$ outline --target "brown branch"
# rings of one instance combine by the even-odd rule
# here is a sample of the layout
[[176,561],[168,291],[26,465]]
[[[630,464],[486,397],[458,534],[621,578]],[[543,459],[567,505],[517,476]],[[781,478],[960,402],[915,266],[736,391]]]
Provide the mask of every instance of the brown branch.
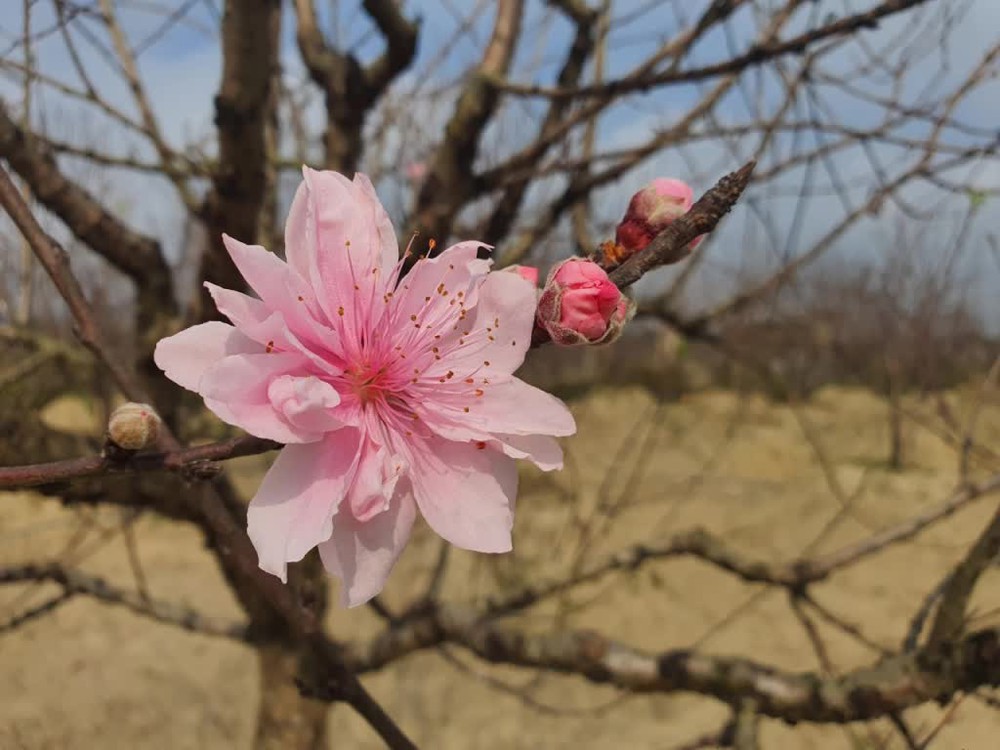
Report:
[[[594,51],[597,38],[595,31],[599,21],[606,29],[607,17],[586,7],[583,3],[562,2],[557,5],[573,22],[576,28],[573,40],[567,52],[557,80],[563,86],[571,85],[578,81],[583,73],[587,61]],[[530,185],[536,176],[527,170],[522,178],[507,185],[481,230],[476,234],[492,244],[499,243],[507,234],[514,223]],[[538,131],[538,140],[544,140],[551,129],[557,126],[570,104],[569,100],[551,101]],[[596,122],[596,112],[589,124],[591,136]]]
[[760,716],[756,706],[756,701],[752,699],[747,699],[739,702],[734,715],[732,738],[732,746],[734,750],[758,750],[759,746],[758,740],[760,720]]
[[37,200],[61,219],[75,236],[136,282],[140,305],[139,327],[143,330],[154,327],[159,316],[172,313],[175,308],[170,270],[156,241],[131,229],[112,215],[88,192],[65,177],[58,168],[54,155],[44,145],[18,126],[9,116],[4,106],[0,103],[0,154],[29,186]]
[[44,616],[54,611],[59,607],[67,603],[74,597],[73,593],[65,590],[37,605],[31,607],[21,612],[4,622],[0,622],[0,635],[13,631],[32,621]]
[[337,51],[327,44],[317,21],[313,0],[295,0],[297,22],[296,37],[300,53],[312,79],[324,93],[327,118],[327,125],[324,135],[325,167],[350,174],[356,169],[364,150],[363,130],[367,116],[392,81],[412,63],[416,52],[418,25],[406,20],[393,0],[365,0],[363,8],[382,33],[386,46],[384,53],[366,67],[355,56]]
[[[480,192],[472,194],[470,198],[497,187],[508,179],[509,175],[525,170],[531,172],[538,169],[538,161],[551,145],[567,137],[576,126],[590,121],[617,99],[611,95],[596,97],[575,109],[555,127],[549,129],[545,136],[537,139],[501,163],[483,171],[476,179],[476,186]],[[716,24],[722,22],[742,2],[729,2],[730,8],[714,13],[709,8],[700,22],[692,28],[683,30],[680,34],[632,71],[631,76],[641,77],[652,73],[660,62],[671,58],[677,64],[699,38]],[[775,30],[785,23],[788,14],[783,11],[776,13],[770,27]]]
[[84,595],[111,604],[121,606],[141,616],[203,634],[243,641],[249,638],[248,626],[243,623],[231,623],[208,617],[187,606],[150,599],[138,593],[118,588],[99,577],[64,568],[58,565],[32,565],[28,565],[0,568],[0,584],[11,584],[29,582],[51,582],[61,585],[65,597]]
[[[423,601],[417,603],[414,610],[402,615],[385,631],[368,642],[349,644],[346,651],[348,662],[357,672],[376,670],[415,651],[437,646],[446,642],[464,643],[472,629],[490,624],[497,618],[513,614],[554,595],[597,580],[614,571],[633,571],[648,561],[684,556],[694,557],[735,575],[746,582],[782,587],[791,592],[801,592],[810,584],[818,582],[835,572],[900,541],[905,541],[931,524],[950,515],[976,498],[1000,490],[999,474],[977,486],[960,490],[941,504],[913,519],[821,557],[778,563],[749,558],[729,548],[723,541],[700,529],[678,534],[661,545],[637,545],[621,551],[566,578],[557,578],[532,584],[504,597],[488,601],[480,608],[468,608],[457,605],[437,605]],[[858,635],[855,628],[838,622],[838,626]],[[884,654],[885,650],[874,644],[868,644]],[[817,607],[806,595],[805,600]]]
[[[207,280],[227,288],[241,289],[244,283],[222,245],[222,233],[228,233],[248,243],[256,242],[260,216],[265,200],[267,150],[265,132],[272,94],[272,84],[278,61],[278,48],[281,8],[280,0],[232,0],[226,3],[222,26],[222,47],[223,67],[221,84],[215,100],[215,123],[218,134],[218,159],[212,175],[212,187],[201,210],[206,223],[209,245],[203,257],[199,280]],[[203,291],[201,317],[209,317],[214,307]]]
[[871,10],[851,15],[784,41],[777,40],[756,44],[744,53],[717,64],[686,70],[670,70],[661,74],[638,74],[600,84],[584,87],[554,88],[513,84],[498,79],[494,84],[506,93],[519,96],[539,96],[557,99],[576,99],[588,97],[615,97],[630,93],[643,92],[663,85],[695,82],[719,76],[741,72],[752,66],[760,65],[789,54],[798,54],[820,41],[837,36],[845,36],[864,29],[876,28],[880,20],[923,4],[930,0],[887,0]]
[[958,564],[947,578],[942,590],[936,617],[932,625],[928,640],[928,646],[942,646],[951,642],[959,636],[966,623],[965,613],[968,602],[976,583],[985,570],[995,561],[1000,552],[1000,509],[998,509],[985,529],[970,549],[965,558]]
[[978,499],[1000,490],[1000,473],[980,483],[962,487],[941,503],[908,520],[821,556],[782,562],[775,562],[751,558],[734,550],[721,539],[704,529],[698,529],[677,533],[662,543],[633,545],[585,568],[568,578],[562,577],[539,581],[487,603],[486,610],[492,616],[508,614],[533,605],[547,598],[585,583],[596,581],[613,572],[635,570],[649,561],[679,557],[694,557],[738,577],[745,582],[778,586],[797,591],[825,579],[835,572],[877,553],[892,545],[912,538],[923,530]]
[[386,50],[382,55],[366,67],[364,74],[372,101],[378,98],[395,78],[411,64],[416,51],[419,24],[408,21],[399,10],[396,0],[364,0],[362,6],[378,27],[386,42]]
[[420,618],[420,626],[401,626],[367,642],[346,644],[345,655],[349,666],[360,672],[378,669],[400,655],[413,650],[448,643],[458,644],[486,661],[578,675],[594,683],[610,684],[629,693],[691,692],[709,696],[733,705],[752,700],[758,713],[793,723],[801,722],[838,723],[869,720],[962,691],[1000,682],[1000,629],[988,629],[969,634],[951,648],[924,648],[914,653],[895,656],[838,677],[820,677],[811,673],[789,673],[746,659],[709,656],[689,650],[674,650],[657,653],[644,652],[591,631],[572,631],[535,634],[493,621],[484,621],[478,612],[458,607],[443,607]]
[[431,161],[429,172],[418,194],[415,219],[416,228],[426,237],[442,241],[451,234],[451,225],[458,211],[475,192],[473,167],[486,126],[498,107],[501,96],[494,80],[507,75],[519,37],[524,6],[523,0],[499,0],[491,38],[476,69],[469,72],[453,113],[446,125],[441,141]]
[[67,254],[39,225],[5,169],[0,166],[0,203],[29,244],[69,307],[75,323],[75,332],[82,343],[95,354],[111,373],[116,383],[130,400],[148,403],[149,398],[130,367],[112,355],[83,292],[71,271]]
[[158,471],[169,471],[196,478],[210,478],[219,472],[214,462],[281,449],[281,445],[272,441],[250,436],[243,436],[219,442],[167,452],[141,454],[129,456],[97,455],[26,466],[0,467],[0,489],[7,490],[38,486],[96,476]]
[[644,249],[615,269],[609,274],[612,281],[620,288],[626,288],[654,268],[678,262],[690,254],[690,242],[697,237],[712,231],[725,214],[729,212],[741,196],[749,181],[756,163],[751,161],[740,169],[724,177],[692,206],[690,211],[673,222]]
[[152,143],[160,159],[160,170],[173,184],[181,200],[188,209],[194,211],[196,204],[195,199],[185,180],[185,174],[175,166],[175,155],[166,142],[161,132],[138,71],[135,57],[123,30],[118,22],[116,13],[111,0],[100,0],[100,8],[118,57],[122,72],[141,116],[145,134]]

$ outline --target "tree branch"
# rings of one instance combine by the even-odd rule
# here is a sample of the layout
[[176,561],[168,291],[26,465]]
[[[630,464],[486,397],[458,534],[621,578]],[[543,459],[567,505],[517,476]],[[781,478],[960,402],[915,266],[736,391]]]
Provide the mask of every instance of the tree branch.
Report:
[[876,28],[880,20],[923,4],[930,0],[887,0],[870,10],[842,18],[784,41],[777,40],[756,44],[744,53],[717,64],[686,70],[672,70],[659,74],[651,74],[646,71],[609,82],[584,87],[552,88],[514,84],[501,80],[496,81],[495,85],[506,93],[519,96],[539,96],[557,99],[576,99],[588,97],[604,98],[645,91],[668,84],[691,83],[723,75],[741,72],[749,67],[766,63],[784,55],[801,53],[808,47],[831,37],[848,35],[860,30]]
[[156,328],[159,317],[172,314],[175,308],[170,270],[165,261],[158,242],[134,231],[109,213],[91,194],[65,177],[58,168],[54,155],[40,142],[16,125],[9,116],[4,106],[0,103],[0,154],[29,186],[38,201],[62,220],[75,236],[135,281],[139,299],[139,325],[141,329]]
[[491,38],[476,69],[470,72],[430,165],[430,169],[417,198],[415,225],[424,236],[443,242],[450,234],[451,225],[458,210],[475,192],[473,168],[482,135],[500,100],[500,93],[494,82],[508,72],[518,40],[523,12],[523,0],[499,0]]
[[710,696],[735,706],[750,700],[758,713],[792,723],[804,722],[835,723],[869,720],[962,691],[1000,683],[1000,628],[975,631],[948,648],[928,648],[889,658],[838,677],[820,677],[811,673],[789,673],[746,659],[711,656],[688,650],[673,650],[656,653],[642,651],[592,631],[571,631],[536,634],[494,621],[484,621],[478,611],[454,607],[443,607],[420,618],[420,628],[402,626],[368,642],[346,644],[345,658],[354,671],[363,672],[378,669],[419,643],[420,649],[445,643],[458,644],[486,661],[578,675],[594,683],[611,684],[626,692],[643,693],[691,692]]
[[[75,331],[81,342],[96,355],[111,373],[116,383],[130,400],[142,402],[149,401],[148,395],[130,367],[112,355],[94,317],[82,289],[70,271],[68,255],[54,240],[43,231],[5,169],[0,166],[0,203],[31,246],[36,256],[44,267],[69,307],[75,322]],[[0,108],[0,128],[3,124],[3,114]]]
[[[278,48],[281,8],[280,0],[230,0],[226,3],[222,26],[222,47],[223,63],[222,80],[215,101],[215,124],[218,132],[219,156],[212,177],[212,187],[201,210],[206,222],[209,245],[203,257],[200,278],[227,288],[242,289],[244,283],[222,245],[222,233],[228,233],[247,243],[256,243],[260,216],[265,200],[267,147],[265,133],[275,70],[278,63]],[[203,304],[202,317],[208,317],[213,308],[205,291],[201,296]]]
[[0,568],[0,584],[10,584],[28,582],[50,582],[58,584],[63,588],[64,596],[84,595],[111,604],[121,606],[144,617],[191,631],[213,636],[243,641],[247,640],[250,636],[247,624],[226,622],[208,617],[189,607],[146,598],[137,593],[117,588],[102,578],[53,565],[28,565]]
[[[673,222],[644,249],[610,272],[609,277],[620,288],[626,288],[654,268],[678,262],[690,254],[690,242],[697,237],[714,230],[723,216],[731,210],[744,191],[757,163],[752,161],[740,169],[724,177],[692,206],[691,210]],[[606,268],[610,265],[602,259],[602,263]]]
[[411,64],[415,55],[418,35],[418,24],[407,21],[393,0],[365,0],[362,6],[378,27],[385,40],[386,48],[382,55],[365,68],[354,55],[339,52],[328,45],[318,25],[313,0],[295,0],[297,20],[296,37],[300,53],[312,79],[323,90],[327,116],[327,125],[324,135],[325,167],[349,174],[355,171],[363,153],[363,129],[368,113],[394,79]]
[[211,444],[159,453],[150,453],[119,457],[99,455],[25,466],[0,467],[0,489],[7,490],[39,486],[76,479],[106,475],[161,471],[177,472],[189,477],[210,478],[219,472],[214,462],[276,450],[284,446],[272,441],[250,436],[242,436]]

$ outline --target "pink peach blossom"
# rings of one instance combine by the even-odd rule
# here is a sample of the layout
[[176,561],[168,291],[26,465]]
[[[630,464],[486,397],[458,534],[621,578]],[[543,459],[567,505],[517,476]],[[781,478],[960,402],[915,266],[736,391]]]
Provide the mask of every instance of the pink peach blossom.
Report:
[[438,534],[459,547],[484,552],[510,551],[517,474],[514,458],[528,458],[545,470],[561,468],[562,454],[555,437],[574,433],[574,420],[560,400],[513,377],[529,346],[535,310],[535,288],[513,273],[488,273],[490,262],[477,259],[478,242],[463,242],[418,263],[402,279],[395,232],[367,177],[305,170],[285,227],[286,263],[263,248],[223,237],[234,263],[259,298],[207,284],[219,310],[233,323],[205,322],[159,342],[154,359],[171,380],[199,393],[216,416],[255,435],[286,443],[251,502],[247,529],[262,568],[285,581],[287,566],[316,546],[327,569],[342,580],[342,601],[353,607],[377,595],[408,539],[418,511]]
[[537,323],[546,331],[553,342],[563,346],[607,343],[617,338],[635,310],[629,300],[624,297],[602,268],[594,262],[583,258],[570,258],[560,263],[550,271],[538,302]]
[[539,275],[539,271],[537,267],[524,265],[511,265],[501,270],[505,271],[515,273],[530,283],[534,286],[538,286]]
[[[625,216],[616,229],[616,241],[629,255],[645,248],[653,239],[676,219],[689,211],[693,204],[693,190],[681,180],[661,178],[655,180],[633,196],[630,202]],[[700,237],[692,241],[690,245],[692,249],[701,241]]]

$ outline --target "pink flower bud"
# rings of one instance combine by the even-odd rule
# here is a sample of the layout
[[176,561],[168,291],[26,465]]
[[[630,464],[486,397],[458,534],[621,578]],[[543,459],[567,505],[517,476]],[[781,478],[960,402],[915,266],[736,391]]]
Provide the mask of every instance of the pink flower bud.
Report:
[[569,258],[551,269],[539,299],[537,318],[538,325],[547,332],[553,343],[564,346],[608,343],[619,336],[626,322],[634,315],[634,307],[608,277],[605,271],[592,261],[580,258]]
[[[693,204],[693,190],[681,180],[660,178],[655,180],[632,197],[625,216],[616,229],[616,242],[629,255],[644,249],[655,237],[677,218],[689,211]],[[701,240],[700,236],[689,244],[692,250]]]
[[512,265],[501,270],[516,273],[534,286],[538,286],[539,272],[537,267],[522,265]]

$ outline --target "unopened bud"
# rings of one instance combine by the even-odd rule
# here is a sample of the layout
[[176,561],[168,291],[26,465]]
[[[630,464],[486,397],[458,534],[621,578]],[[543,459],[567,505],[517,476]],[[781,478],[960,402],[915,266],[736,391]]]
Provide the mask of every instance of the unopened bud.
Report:
[[109,419],[107,431],[108,440],[116,447],[129,451],[139,451],[155,445],[157,441],[161,424],[161,420],[153,408],[147,404],[131,402],[122,405],[113,411]]
[[634,315],[634,305],[621,293],[602,268],[592,261],[580,258],[569,258],[551,269],[539,299],[536,321],[554,343],[565,346],[608,343],[619,336],[625,324]]
[[[676,219],[689,211],[693,204],[693,190],[681,180],[661,178],[655,180],[632,197],[625,216],[616,229],[616,242],[625,255],[631,255],[645,248],[653,239]],[[699,236],[689,244],[692,250],[701,240]]]

